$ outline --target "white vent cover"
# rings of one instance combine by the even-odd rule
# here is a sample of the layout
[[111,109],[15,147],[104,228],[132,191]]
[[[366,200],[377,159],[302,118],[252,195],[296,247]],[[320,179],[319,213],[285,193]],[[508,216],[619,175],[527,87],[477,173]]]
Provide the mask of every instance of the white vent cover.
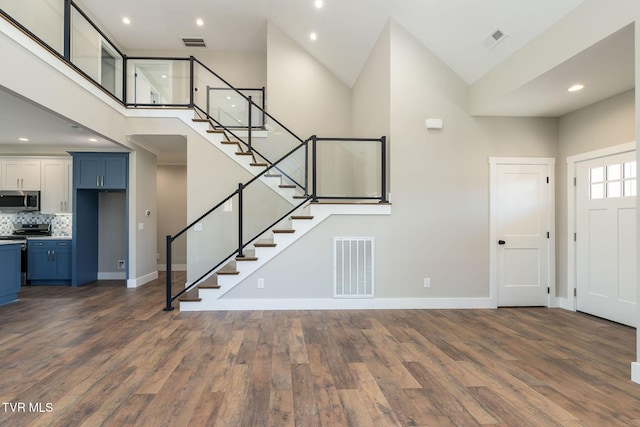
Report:
[[339,298],[370,298],[374,296],[374,238],[350,238],[336,237],[334,240],[334,297]]
[[496,46],[496,45],[507,37],[507,33],[501,28],[497,28],[489,34],[482,42],[483,46],[489,50]]

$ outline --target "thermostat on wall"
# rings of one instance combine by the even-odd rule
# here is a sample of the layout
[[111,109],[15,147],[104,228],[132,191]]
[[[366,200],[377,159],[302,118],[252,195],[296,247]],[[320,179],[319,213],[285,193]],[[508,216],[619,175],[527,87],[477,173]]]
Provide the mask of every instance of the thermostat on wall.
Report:
[[443,120],[440,118],[430,118],[426,119],[426,125],[427,129],[442,129],[443,125]]

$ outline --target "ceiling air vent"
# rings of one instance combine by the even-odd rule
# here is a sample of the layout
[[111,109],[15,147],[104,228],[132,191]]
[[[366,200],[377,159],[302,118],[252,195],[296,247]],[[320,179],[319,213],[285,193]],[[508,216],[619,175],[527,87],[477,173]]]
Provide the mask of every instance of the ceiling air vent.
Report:
[[501,28],[497,28],[489,34],[482,42],[486,49],[491,49],[496,46],[496,45],[507,37],[507,33]]
[[185,46],[188,47],[206,47],[204,40],[201,38],[193,38],[183,37],[182,40]]

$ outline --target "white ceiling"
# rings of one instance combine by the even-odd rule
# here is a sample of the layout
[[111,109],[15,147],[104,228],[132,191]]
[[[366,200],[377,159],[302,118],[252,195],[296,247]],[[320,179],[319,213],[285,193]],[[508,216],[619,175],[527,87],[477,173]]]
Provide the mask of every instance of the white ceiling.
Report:
[[[98,16],[102,28],[122,50],[185,50],[181,37],[202,37],[210,50],[226,51],[262,52],[266,50],[267,22],[272,21],[349,86],[353,84],[377,39],[389,19],[393,19],[405,28],[469,84],[476,81],[580,4],[582,0],[325,0],[321,10],[314,7],[313,0],[137,0],[84,0],[76,2],[91,16]],[[559,116],[634,87],[634,42],[633,27],[622,30],[506,96],[479,113],[485,115],[536,116]],[[25,147],[14,141],[28,128],[31,147],[42,144],[90,148],[116,146],[85,130],[72,128],[72,124],[50,112],[39,110],[28,103],[0,91],[0,143],[4,149],[8,146]],[[180,137],[160,136],[154,145],[160,147],[159,162],[173,163],[184,157],[184,141]],[[498,27],[508,35],[492,49],[486,49],[481,42]],[[577,78],[589,85],[591,90],[576,94],[566,94],[566,82]],[[319,35],[314,43],[308,38],[312,30]],[[204,26],[198,27],[195,22],[198,17],[204,19]],[[131,19],[131,25],[122,24],[123,15]],[[152,136],[142,136],[138,139],[151,143]],[[87,142],[90,137],[99,138],[99,144]]]

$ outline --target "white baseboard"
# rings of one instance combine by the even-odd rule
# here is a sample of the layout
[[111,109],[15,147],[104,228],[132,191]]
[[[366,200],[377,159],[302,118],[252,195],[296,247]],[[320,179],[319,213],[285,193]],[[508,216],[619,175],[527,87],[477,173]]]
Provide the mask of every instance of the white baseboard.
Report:
[[[187,271],[187,265],[185,264],[173,264],[172,267],[172,271]],[[157,271],[166,271],[166,264],[158,264],[157,267]]]
[[359,299],[236,299],[212,299],[196,302],[180,302],[180,311],[216,311],[239,310],[329,310],[352,309],[488,309],[492,308],[491,298],[435,298],[431,299],[425,298],[381,298]]
[[636,383],[640,384],[640,362],[632,362],[631,365],[631,380]]
[[97,280],[125,280],[126,278],[126,273],[124,272],[98,272],[97,275]]
[[141,286],[154,280],[158,278],[158,270],[153,272],[135,279],[131,279],[127,280],[127,288],[135,288]]

